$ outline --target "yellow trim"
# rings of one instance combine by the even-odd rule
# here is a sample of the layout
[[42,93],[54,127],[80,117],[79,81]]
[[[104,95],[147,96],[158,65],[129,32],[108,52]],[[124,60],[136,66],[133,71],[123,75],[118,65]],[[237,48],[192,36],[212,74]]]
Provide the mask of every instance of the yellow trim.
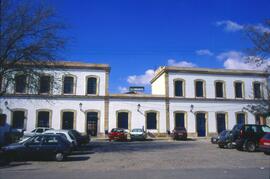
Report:
[[100,132],[100,114],[101,114],[100,110],[90,109],[85,111],[84,110],[85,116],[85,133],[87,133],[87,113],[92,112],[96,112],[97,114],[97,136]]
[[[89,75],[85,77],[85,95],[90,96],[94,96],[99,95],[99,91],[100,81],[99,76],[93,75]],[[96,94],[89,94],[87,93],[88,87],[87,89],[88,85],[88,79],[90,78],[95,78],[96,80]],[[105,90],[105,95],[106,93],[106,88]]]
[[217,116],[219,114],[225,114],[225,128],[227,131],[228,127],[228,112],[222,111],[217,111],[216,113],[215,111],[216,125],[216,133],[218,133],[218,124],[217,126],[218,122],[216,121],[218,121]]
[[[215,94],[215,98],[220,99],[226,99],[226,82],[223,80],[215,80],[214,82]],[[223,92],[222,90],[223,97],[217,97],[216,84],[217,83],[222,83],[223,90],[222,88]]]
[[175,115],[178,113],[184,113],[184,125],[186,126],[183,126],[187,129],[188,124],[188,120],[186,119],[188,119],[188,115],[186,111],[180,111],[182,110],[178,111],[175,111],[173,112],[174,116],[174,129],[176,125],[176,121],[175,118],[176,120]]
[[[77,83],[77,76],[70,74],[66,74],[62,76],[62,95],[73,95],[71,94],[76,95]],[[73,93],[64,93],[64,78],[66,77],[72,77],[73,79]]]
[[160,132],[160,115],[159,111],[153,110],[148,110],[144,112],[145,116],[145,130],[147,131],[148,130],[147,127],[147,113],[156,113],[156,117],[157,127],[156,125],[157,129],[148,129],[151,130],[157,130],[159,134]]
[[23,111],[24,113],[24,124],[23,129],[27,130],[25,129],[27,129],[27,124],[28,110],[23,108],[14,108],[10,110],[11,112],[11,127],[13,127],[13,112],[18,111]]
[[198,111],[194,113],[195,117],[195,132],[197,137],[198,137],[197,126],[197,114],[200,113],[204,113],[205,115],[205,127],[206,131],[205,134],[206,132],[205,136],[206,138],[209,134],[208,121],[208,112],[202,111]]
[[[175,78],[173,81],[173,88],[174,92],[173,90],[174,96],[174,97],[179,98],[184,98],[186,95],[186,83],[184,79],[180,78]],[[182,81],[182,91],[183,95],[181,96],[176,96],[175,93],[175,82],[177,81]]]
[[38,127],[38,113],[41,112],[49,112],[49,128],[53,127],[52,126],[52,110],[48,109],[39,109],[37,110],[36,111],[36,119],[35,123],[36,121],[35,127]]
[[63,121],[63,113],[66,112],[73,112],[74,116],[73,114],[73,129],[76,129],[76,123],[77,111],[72,109],[63,109],[62,111],[61,109],[60,116],[60,129],[64,129],[62,128],[63,126],[62,127]]
[[118,117],[119,113],[123,113],[121,112],[125,113],[128,113],[128,130],[131,131],[131,118],[132,112],[128,110],[117,110],[116,113],[116,126],[118,129]]
[[[194,80],[194,94],[195,98],[200,98],[198,99],[202,98],[206,98],[206,81],[202,79],[198,79]],[[196,94],[196,82],[203,82],[203,97],[197,97]]]

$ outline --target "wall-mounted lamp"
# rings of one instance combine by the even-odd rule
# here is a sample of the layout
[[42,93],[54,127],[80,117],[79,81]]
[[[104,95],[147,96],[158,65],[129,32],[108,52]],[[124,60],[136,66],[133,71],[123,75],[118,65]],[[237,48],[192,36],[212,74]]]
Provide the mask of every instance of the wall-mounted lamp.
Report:
[[5,101],[4,104],[6,106],[6,110],[7,108],[10,112],[11,110],[8,105],[8,101]]
[[137,111],[140,112],[141,105],[139,103],[137,106]]
[[190,112],[193,113],[194,105],[192,103],[190,106]]
[[83,104],[81,103],[79,103],[79,107],[81,112],[85,112],[84,111],[82,108]]

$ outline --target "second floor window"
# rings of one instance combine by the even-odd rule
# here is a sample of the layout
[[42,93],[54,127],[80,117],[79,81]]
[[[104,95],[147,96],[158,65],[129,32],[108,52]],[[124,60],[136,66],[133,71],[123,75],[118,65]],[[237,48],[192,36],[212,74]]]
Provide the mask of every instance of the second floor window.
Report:
[[183,84],[184,84],[182,80],[176,80],[178,81],[174,81],[174,90],[175,96],[181,97],[184,96],[183,89]]
[[69,76],[65,76],[67,77],[64,77],[64,82],[63,86],[64,85],[63,89],[63,93],[66,94],[73,94],[74,92],[74,77]]
[[196,81],[195,84],[195,97],[204,97],[204,92],[205,94],[204,89],[204,82],[202,81]]
[[26,93],[26,75],[16,75],[15,80],[15,92],[18,93]]
[[223,98],[224,96],[224,83],[222,82],[216,82],[215,85],[215,89],[216,97],[219,98]]
[[39,93],[49,93],[51,88],[51,77],[49,76],[41,76],[40,78]]
[[97,78],[93,77],[89,77],[88,79],[87,77],[87,94],[97,94]]
[[241,82],[235,82],[234,89],[235,87],[235,98],[243,98],[243,83]]
[[254,98],[261,98],[262,97],[261,92],[261,84],[258,82],[257,82],[253,83]]

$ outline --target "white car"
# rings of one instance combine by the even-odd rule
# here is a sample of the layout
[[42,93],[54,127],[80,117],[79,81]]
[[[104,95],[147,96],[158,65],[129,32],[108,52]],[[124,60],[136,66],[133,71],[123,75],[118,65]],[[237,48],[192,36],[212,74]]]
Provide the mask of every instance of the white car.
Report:
[[131,140],[145,140],[147,136],[146,132],[144,130],[140,128],[134,128],[136,129],[132,129],[132,131],[130,133]]
[[75,137],[70,130],[48,130],[43,133],[44,134],[59,134],[66,138],[72,145],[75,149],[78,145],[78,144]]
[[33,129],[35,130],[29,131],[24,131],[23,138],[28,138],[38,134],[40,134],[48,130],[52,130],[52,128],[44,127],[39,127],[37,128]]

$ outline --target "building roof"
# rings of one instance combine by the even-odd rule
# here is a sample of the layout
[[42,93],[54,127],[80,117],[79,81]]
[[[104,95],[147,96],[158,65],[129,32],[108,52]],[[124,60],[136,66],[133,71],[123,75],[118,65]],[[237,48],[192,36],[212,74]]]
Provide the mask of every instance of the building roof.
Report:
[[205,74],[212,74],[229,75],[233,75],[250,76],[262,76],[267,77],[270,75],[269,73],[264,71],[250,70],[238,70],[224,69],[206,68],[198,68],[184,67],[166,66],[162,66],[164,67],[160,67],[156,70],[154,78],[150,81],[152,83],[164,73],[166,72],[183,73]]
[[43,61],[45,62],[39,61],[41,62],[32,62],[34,63],[28,62],[19,62],[17,65],[39,66],[44,65],[46,67],[62,68],[75,69],[94,69],[110,71],[110,66],[107,64],[100,64],[86,63],[82,62],[68,61],[53,61],[47,62],[49,61]]

